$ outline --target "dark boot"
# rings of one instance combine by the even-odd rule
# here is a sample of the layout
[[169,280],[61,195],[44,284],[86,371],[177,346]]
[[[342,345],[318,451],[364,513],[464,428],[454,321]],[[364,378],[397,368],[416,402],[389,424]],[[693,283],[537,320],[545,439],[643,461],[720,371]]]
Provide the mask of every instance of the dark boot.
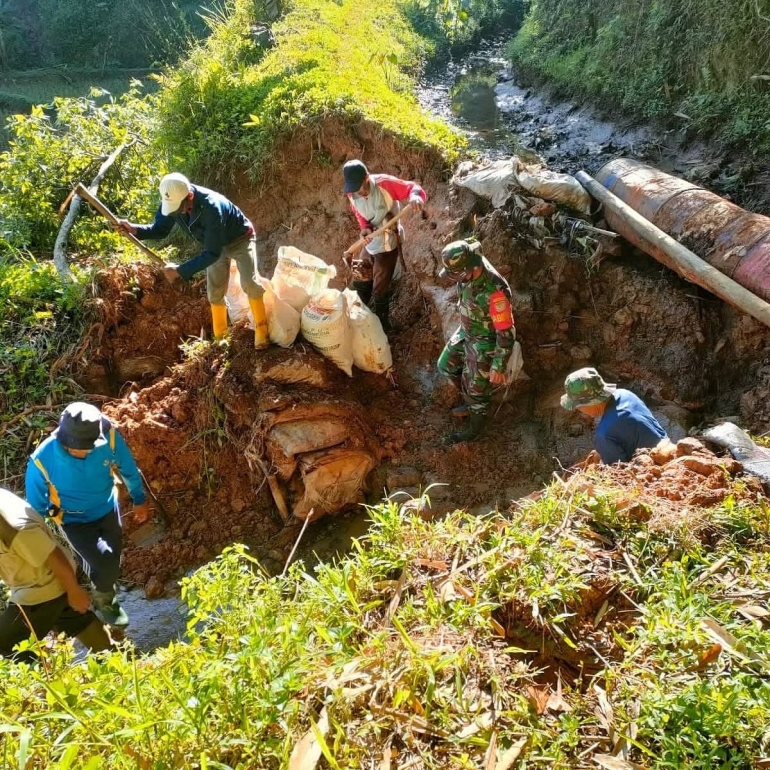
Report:
[[468,405],[464,403],[460,405],[455,407],[451,411],[452,417],[456,419],[467,419],[470,415],[470,411]]
[[362,281],[354,280],[351,285],[351,288],[358,293],[360,299],[365,306],[369,306],[371,300],[373,288],[373,281]]
[[373,310],[379,319],[381,323],[383,330],[386,334],[392,331],[392,327],[389,320],[390,302],[390,297],[386,295],[387,296],[375,296],[374,301]]
[[448,441],[449,445],[465,442],[471,442],[480,438],[486,426],[487,420],[487,414],[475,411],[471,411],[468,419],[468,423],[464,430],[452,433]]

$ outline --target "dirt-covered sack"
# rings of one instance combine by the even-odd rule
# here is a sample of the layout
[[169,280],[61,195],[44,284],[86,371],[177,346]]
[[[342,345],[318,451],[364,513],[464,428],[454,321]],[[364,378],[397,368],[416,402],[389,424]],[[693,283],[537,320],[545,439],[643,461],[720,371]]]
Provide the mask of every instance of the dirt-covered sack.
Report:
[[524,189],[542,199],[565,205],[583,214],[590,214],[591,200],[589,194],[575,178],[570,175],[553,172],[543,167],[526,166],[522,164],[514,157],[515,181]]
[[500,208],[506,203],[516,185],[515,167],[519,160],[514,156],[509,159],[496,161],[477,169],[468,171],[470,167],[462,163],[452,181],[455,185],[468,188],[477,195],[491,200],[493,207]]
[[330,280],[336,276],[336,268],[326,263],[321,259],[291,246],[279,247],[277,263],[272,280],[273,289],[279,298],[288,303],[300,313],[311,296],[326,289]]
[[352,338],[345,297],[339,290],[327,289],[312,296],[302,311],[301,320],[301,331],[306,340],[352,378],[353,353]]
[[345,506],[361,502],[368,474],[376,464],[375,458],[367,451],[358,449],[335,448],[303,456],[300,462],[304,494],[294,507],[293,512],[295,517],[305,520],[312,510],[314,519],[325,514],[338,511]]
[[259,277],[258,282],[265,290],[264,299],[265,310],[268,323],[268,331],[270,342],[286,348],[292,345],[300,331],[301,322],[299,312],[287,302],[278,297],[270,280]]
[[240,277],[236,261],[231,260],[229,278],[227,291],[225,297],[225,303],[227,307],[229,319],[231,324],[236,324],[242,322],[246,323],[253,328],[253,320],[251,315],[248,297],[240,285]]
[[391,350],[387,336],[383,330],[380,320],[361,300],[357,292],[345,289],[344,294],[346,301],[352,334],[352,348],[354,365],[361,370],[376,373],[386,373],[393,365]]

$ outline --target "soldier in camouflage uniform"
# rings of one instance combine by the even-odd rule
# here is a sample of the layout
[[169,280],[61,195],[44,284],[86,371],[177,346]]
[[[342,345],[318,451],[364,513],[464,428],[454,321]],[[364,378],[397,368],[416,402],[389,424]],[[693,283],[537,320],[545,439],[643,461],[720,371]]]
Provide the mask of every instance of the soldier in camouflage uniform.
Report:
[[516,339],[516,333],[511,306],[511,291],[507,282],[482,255],[474,250],[466,240],[452,242],[443,249],[441,277],[457,282],[458,296],[461,324],[446,345],[438,361],[438,370],[454,384],[463,397],[464,405],[453,411],[456,416],[468,417],[468,425],[464,430],[451,434],[450,443],[476,440],[483,431],[490,409],[493,390],[506,383],[506,367]]

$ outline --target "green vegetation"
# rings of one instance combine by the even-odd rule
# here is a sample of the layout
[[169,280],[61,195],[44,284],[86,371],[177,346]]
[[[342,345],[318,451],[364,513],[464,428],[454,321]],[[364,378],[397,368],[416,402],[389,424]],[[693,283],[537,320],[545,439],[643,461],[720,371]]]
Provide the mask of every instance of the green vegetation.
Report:
[[[107,98],[106,103],[98,104],[91,98],[55,99],[53,117],[41,107],[35,107],[30,115],[14,115],[11,126],[13,137],[8,150],[0,155],[0,257],[28,251],[39,253],[51,252],[60,221],[59,209],[78,180],[88,184],[109,154],[121,144],[131,143],[100,188],[100,196],[109,207],[118,212],[129,211],[148,216],[156,207],[153,181],[163,174],[157,155],[148,149],[154,122],[148,113],[153,102],[142,99],[136,89],[118,99]],[[121,242],[95,213],[85,210],[72,231],[70,244],[73,251],[83,248],[96,253],[112,250]]]
[[220,180],[245,171],[253,181],[262,176],[277,159],[272,155],[279,141],[289,140],[299,132],[318,131],[324,118],[335,118],[352,123],[364,119],[381,125],[383,130],[396,136],[407,148],[440,150],[450,160],[457,157],[462,141],[441,122],[427,118],[420,110],[413,92],[414,75],[426,50],[424,41],[411,30],[398,3],[383,4],[369,0],[293,0],[286,14],[273,27],[278,46],[265,52],[246,35],[254,5],[247,0],[235,0],[231,13],[215,22],[211,37],[165,80],[160,107],[163,120],[162,140],[174,149],[179,165],[196,174]]
[[522,29],[510,48],[511,58],[518,67],[543,76],[562,87],[564,94],[597,97],[608,104],[645,117],[677,123],[705,135],[715,133],[729,141],[745,143],[757,151],[770,151],[770,72],[766,69],[770,56],[770,15],[754,0],[725,3],[718,0],[662,0],[653,4],[631,0],[591,0],[581,3],[565,3],[560,0],[534,0]]
[[144,67],[176,61],[207,30],[200,13],[206,5],[197,0],[7,0],[0,9],[0,70],[18,70],[55,65],[99,67],[102,71],[117,67]]
[[[65,644],[43,650],[44,665],[30,669],[1,661],[2,766],[61,768],[284,768],[301,739],[315,746],[323,768],[378,767],[389,749],[395,766],[444,769],[495,767],[495,757],[518,747],[521,757],[506,768],[577,767],[578,759],[624,747],[630,759],[650,768],[746,768],[763,755],[770,696],[767,680],[769,635],[758,600],[770,587],[768,514],[739,483],[721,507],[670,516],[664,500],[645,525],[598,470],[571,492],[559,483],[508,516],[477,517],[456,513],[431,524],[391,503],[372,509],[373,529],[351,556],[309,574],[296,564],[285,578],[268,578],[240,546],[230,550],[186,581],[184,590],[191,607],[189,639],[142,658],[127,650],[75,665]],[[725,556],[724,579],[705,570]],[[710,522],[693,530],[693,521]]]
[[15,263],[0,263],[0,422],[2,429],[0,436],[0,465],[3,469],[3,484],[18,489],[23,486],[22,477],[31,438],[37,438],[50,423],[51,417],[61,411],[61,407],[78,389],[68,377],[68,362],[81,344],[88,316],[84,301],[87,289],[87,274],[80,269],[75,272],[76,281],[63,288],[51,262],[39,263],[29,257]]
[[513,30],[520,26],[530,0],[407,0],[406,10],[415,27],[420,33],[433,40],[442,48],[449,46],[460,48],[470,45],[484,33],[494,33],[506,28]]

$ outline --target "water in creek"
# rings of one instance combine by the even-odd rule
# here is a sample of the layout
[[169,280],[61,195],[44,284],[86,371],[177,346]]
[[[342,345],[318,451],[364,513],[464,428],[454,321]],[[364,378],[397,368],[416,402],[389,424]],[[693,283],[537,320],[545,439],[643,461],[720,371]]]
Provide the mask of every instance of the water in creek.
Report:
[[622,154],[634,157],[647,157],[658,145],[651,129],[618,125],[603,119],[591,106],[562,101],[521,84],[504,56],[505,39],[481,40],[476,52],[455,60],[437,62],[427,68],[418,88],[418,99],[424,109],[454,126],[465,134],[472,151],[492,160],[518,155],[525,162],[542,160],[555,170],[573,173],[581,168],[594,171],[609,160]]

